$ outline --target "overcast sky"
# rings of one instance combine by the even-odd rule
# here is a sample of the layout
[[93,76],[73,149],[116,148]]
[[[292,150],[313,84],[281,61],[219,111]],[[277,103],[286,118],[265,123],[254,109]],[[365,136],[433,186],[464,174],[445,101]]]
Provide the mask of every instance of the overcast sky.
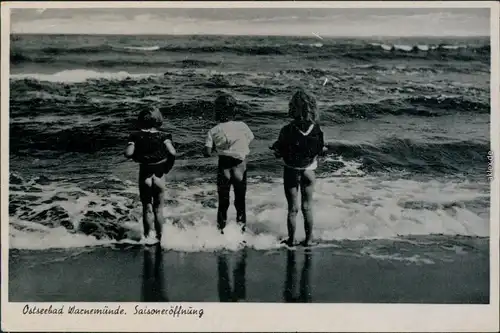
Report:
[[446,8],[426,9],[386,9],[356,8],[346,9],[324,8],[306,9],[274,8],[255,8],[251,9],[237,8],[197,8],[87,9],[12,9],[11,27],[12,33],[108,34],[218,34],[241,35],[306,35],[317,34],[323,36],[489,36],[489,9],[450,9]]

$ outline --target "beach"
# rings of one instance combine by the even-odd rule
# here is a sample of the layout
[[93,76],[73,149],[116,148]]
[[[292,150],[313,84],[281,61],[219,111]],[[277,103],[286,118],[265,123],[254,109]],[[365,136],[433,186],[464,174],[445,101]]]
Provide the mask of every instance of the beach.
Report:
[[[334,38],[262,36],[171,36],[11,35],[9,171],[9,300],[18,302],[41,301],[117,301],[196,301],[396,303],[489,303],[490,182],[488,174],[490,143],[490,47],[488,38]],[[313,92],[318,100],[327,151],[319,161],[314,202],[314,241],[320,244],[308,250],[287,251],[278,244],[286,235],[286,203],[283,193],[282,166],[267,149],[287,122],[288,100],[299,86]],[[215,124],[212,112],[214,97],[222,90],[238,100],[238,119],[245,121],[255,134],[248,161],[247,230],[243,235],[236,226],[234,208],[230,207],[228,227],[223,236],[216,230],[216,158],[203,158],[202,150],[207,131]],[[136,244],[141,232],[141,209],[137,186],[138,166],[122,156],[139,110],[152,105],[159,108],[165,119],[163,130],[172,134],[178,158],[166,181],[165,234],[160,247],[147,249]],[[297,224],[297,241],[304,238],[301,216]]]
[[268,251],[247,249],[234,252],[222,251],[217,252],[187,253],[150,248],[108,248],[41,252],[13,251],[9,269],[9,299],[15,302],[249,302],[388,303],[489,304],[489,257],[483,254],[487,252],[488,241],[466,238],[456,241],[448,240],[448,247],[439,244],[445,241],[434,239],[428,239],[428,245],[417,254],[410,249],[418,247],[410,242],[352,242],[308,250],[299,249],[292,251],[283,249]]

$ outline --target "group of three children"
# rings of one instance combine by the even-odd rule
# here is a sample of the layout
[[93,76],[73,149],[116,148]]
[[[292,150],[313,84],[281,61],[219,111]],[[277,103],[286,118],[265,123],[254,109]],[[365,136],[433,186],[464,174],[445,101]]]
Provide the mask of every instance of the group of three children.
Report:
[[[281,129],[278,139],[270,148],[276,157],[282,159],[284,163],[283,177],[285,194],[288,205],[287,225],[288,229],[288,238],[282,242],[289,246],[294,246],[296,217],[299,211],[298,199],[300,190],[301,200],[301,208],[304,218],[305,238],[301,245],[307,246],[311,242],[313,221],[312,203],[318,155],[322,153],[324,145],[323,133],[317,123],[318,117],[317,103],[314,97],[303,90],[299,90],[292,97],[289,103],[289,115],[293,120]],[[206,158],[216,151],[218,157],[217,185],[218,197],[218,206],[217,221],[218,229],[223,233],[227,220],[227,211],[230,205],[230,190],[232,185],[234,192],[234,203],[237,215],[236,219],[244,232],[246,224],[246,211],[245,200],[247,185],[247,157],[250,152],[249,146],[255,136],[244,122],[234,120],[237,103],[231,95],[222,94],[214,101],[215,120],[219,123],[208,132],[203,153]],[[171,135],[160,131],[163,121],[160,111],[155,109],[141,111],[138,118],[139,130],[130,135],[125,153],[126,158],[131,158],[140,165],[139,174],[139,185],[140,199],[143,207],[144,243],[151,244],[158,242],[162,235],[163,213],[163,197],[165,190],[165,176],[173,166],[176,154]]]

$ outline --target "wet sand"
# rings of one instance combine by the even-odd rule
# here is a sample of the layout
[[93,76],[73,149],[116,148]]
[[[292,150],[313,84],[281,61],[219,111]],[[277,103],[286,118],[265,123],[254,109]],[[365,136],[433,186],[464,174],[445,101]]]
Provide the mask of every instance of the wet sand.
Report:
[[54,302],[58,301],[111,302],[169,302],[181,301],[204,302],[277,302],[422,303],[489,303],[489,260],[487,255],[467,254],[457,254],[450,259],[428,263],[394,260],[384,260],[367,256],[354,255],[331,248],[261,251],[246,249],[235,252],[218,252],[184,253],[152,248],[105,248],[35,251],[11,250],[9,270],[9,300],[16,302]]

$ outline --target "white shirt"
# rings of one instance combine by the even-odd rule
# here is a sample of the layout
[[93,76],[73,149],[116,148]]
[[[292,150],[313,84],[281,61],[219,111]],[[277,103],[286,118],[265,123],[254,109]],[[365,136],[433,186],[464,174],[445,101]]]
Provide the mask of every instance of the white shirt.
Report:
[[249,127],[245,123],[238,121],[230,121],[218,124],[209,131],[207,135],[205,146],[212,149],[214,145],[218,155],[227,156],[239,159],[243,161],[250,152],[249,145],[254,138],[253,134]]

